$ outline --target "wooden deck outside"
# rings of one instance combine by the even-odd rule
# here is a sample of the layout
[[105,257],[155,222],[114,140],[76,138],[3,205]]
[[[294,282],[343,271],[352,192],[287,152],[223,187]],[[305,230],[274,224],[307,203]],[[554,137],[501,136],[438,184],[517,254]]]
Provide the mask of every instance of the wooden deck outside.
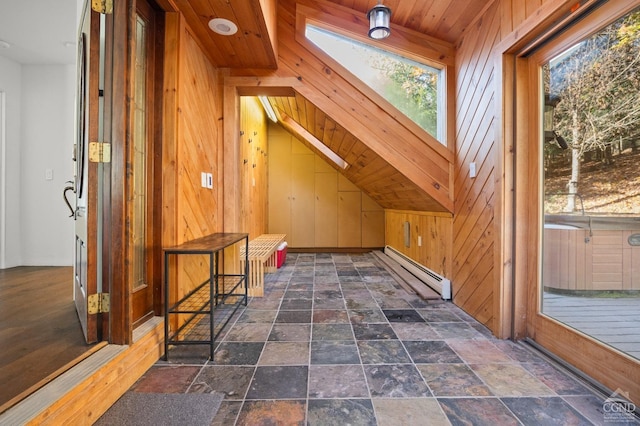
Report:
[[611,346],[635,358],[640,360],[640,297],[608,298],[597,298],[561,295],[549,293],[544,293],[543,312],[547,315],[606,344]]

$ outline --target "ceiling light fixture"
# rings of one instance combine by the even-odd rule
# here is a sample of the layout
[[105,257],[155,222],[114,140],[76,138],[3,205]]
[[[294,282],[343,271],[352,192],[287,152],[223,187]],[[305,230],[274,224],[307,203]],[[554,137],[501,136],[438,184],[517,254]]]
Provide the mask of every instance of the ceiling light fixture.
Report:
[[228,36],[232,35],[236,33],[238,29],[237,25],[231,21],[227,19],[221,18],[214,18],[209,21],[208,25],[211,30],[218,34]]
[[277,116],[274,109],[273,108],[268,99],[266,96],[258,96],[258,98],[263,107],[263,108],[269,119],[270,119],[274,122],[277,123]]
[[379,3],[370,10],[367,15],[370,23],[370,28],[368,34],[370,38],[377,40],[387,38],[390,34],[390,23],[391,9]]

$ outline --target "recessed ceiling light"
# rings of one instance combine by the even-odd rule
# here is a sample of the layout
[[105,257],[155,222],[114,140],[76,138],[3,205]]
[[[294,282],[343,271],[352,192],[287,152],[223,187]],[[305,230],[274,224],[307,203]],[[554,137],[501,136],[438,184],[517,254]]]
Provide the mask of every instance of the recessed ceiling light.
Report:
[[10,48],[11,45],[7,42],[2,40],[0,40],[0,48],[2,49],[6,49]]
[[209,26],[211,30],[219,34],[228,36],[236,33],[238,29],[236,24],[229,20],[222,18],[214,18],[209,21]]

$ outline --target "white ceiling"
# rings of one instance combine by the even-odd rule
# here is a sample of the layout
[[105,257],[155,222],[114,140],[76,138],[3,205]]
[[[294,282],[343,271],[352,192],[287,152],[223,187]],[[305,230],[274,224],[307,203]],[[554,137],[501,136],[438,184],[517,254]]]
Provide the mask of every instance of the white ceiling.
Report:
[[0,0],[0,40],[10,44],[9,48],[0,47],[0,55],[22,64],[74,64],[76,56],[77,20],[77,0]]

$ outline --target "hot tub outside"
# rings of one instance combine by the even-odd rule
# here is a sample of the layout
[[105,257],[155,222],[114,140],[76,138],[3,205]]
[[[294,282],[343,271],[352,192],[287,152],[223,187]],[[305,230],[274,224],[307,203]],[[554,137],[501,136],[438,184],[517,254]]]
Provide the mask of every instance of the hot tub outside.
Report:
[[545,219],[544,232],[543,279],[545,291],[564,293],[583,293],[587,295],[598,292],[640,293],[640,217],[583,216],[565,215],[546,215]]

